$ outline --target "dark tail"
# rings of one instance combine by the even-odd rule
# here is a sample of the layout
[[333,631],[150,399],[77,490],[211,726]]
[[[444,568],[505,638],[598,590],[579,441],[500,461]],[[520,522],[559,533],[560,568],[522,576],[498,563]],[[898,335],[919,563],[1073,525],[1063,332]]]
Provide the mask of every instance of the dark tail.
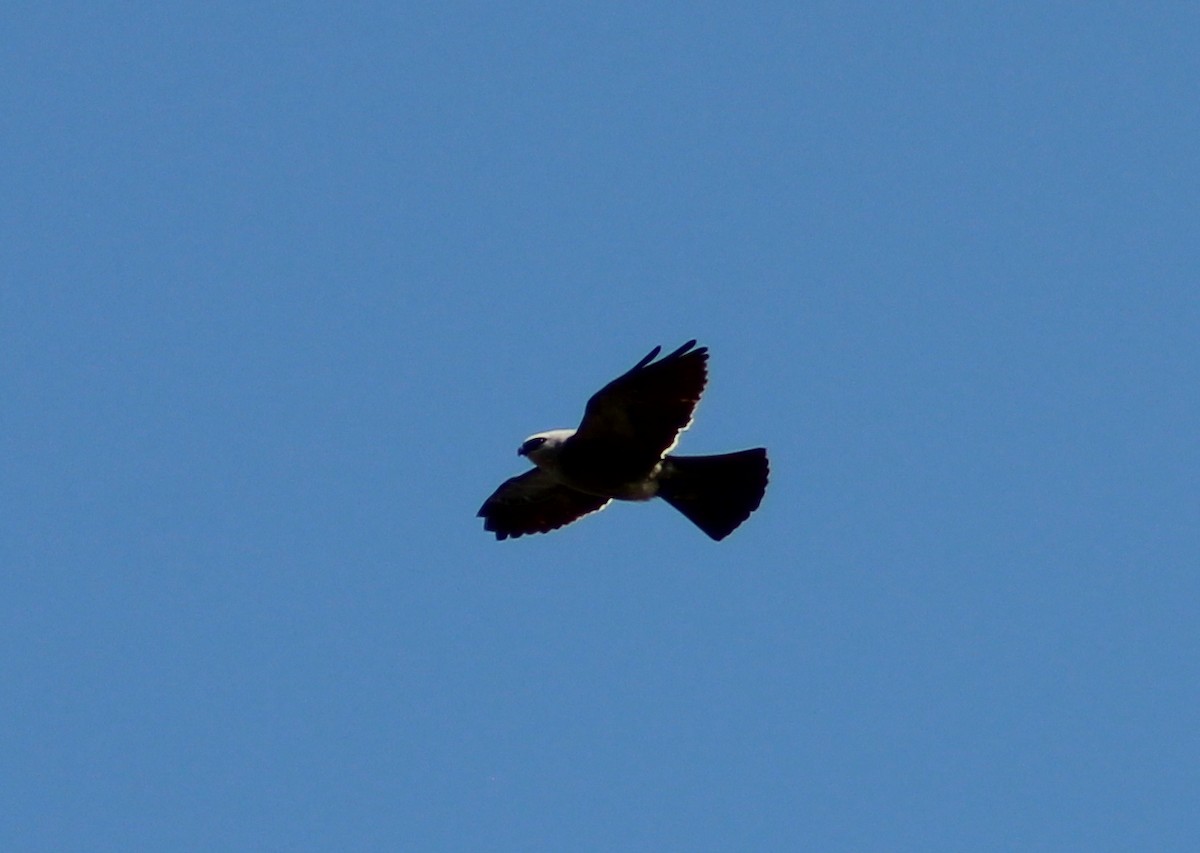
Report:
[[719,541],[729,535],[760,505],[768,480],[769,467],[765,448],[757,448],[728,454],[704,456],[667,456],[661,477],[659,495],[712,538]]

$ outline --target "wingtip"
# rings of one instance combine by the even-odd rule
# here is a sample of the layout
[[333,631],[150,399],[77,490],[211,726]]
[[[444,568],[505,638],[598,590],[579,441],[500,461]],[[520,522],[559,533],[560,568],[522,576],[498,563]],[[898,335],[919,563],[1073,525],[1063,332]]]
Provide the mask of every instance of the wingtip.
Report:
[[675,358],[685,355],[700,357],[706,357],[708,352],[707,346],[696,347],[697,340],[692,338],[665,358]]
[[[697,343],[696,339],[691,339],[675,350],[664,356],[661,361],[677,358],[686,354],[706,357],[708,352],[707,347],[700,347],[693,350]],[[657,358],[662,351],[662,346],[656,346],[631,369],[638,370],[647,366]]]
[[661,351],[661,346],[656,346],[634,366],[634,371],[643,367],[649,364],[658,356]]

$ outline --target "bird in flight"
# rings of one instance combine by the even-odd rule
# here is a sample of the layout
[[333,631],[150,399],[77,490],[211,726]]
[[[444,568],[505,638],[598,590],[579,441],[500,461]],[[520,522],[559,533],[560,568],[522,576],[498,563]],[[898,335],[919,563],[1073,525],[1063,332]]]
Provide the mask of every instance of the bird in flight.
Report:
[[765,447],[718,455],[680,456],[669,454],[690,423],[707,381],[707,349],[691,341],[658,360],[661,347],[657,346],[628,371],[609,383],[590,398],[578,429],[553,429],[527,438],[516,452],[537,466],[504,482],[484,503],[478,514],[497,540],[554,530],[605,507],[612,500],[644,501],[660,496],[714,540],[723,540],[759,507],[768,481],[769,468]]

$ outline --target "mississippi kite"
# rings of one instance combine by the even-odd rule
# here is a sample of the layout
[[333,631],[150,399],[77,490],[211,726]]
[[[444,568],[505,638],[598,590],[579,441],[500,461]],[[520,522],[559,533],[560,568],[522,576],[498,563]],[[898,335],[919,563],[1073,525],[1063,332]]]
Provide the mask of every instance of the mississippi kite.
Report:
[[660,496],[716,541],[725,538],[760,505],[768,480],[768,460],[764,447],[709,456],[678,456],[669,454],[689,425],[707,380],[707,351],[693,340],[657,361],[661,347],[656,347],[628,371],[590,397],[579,428],[551,430],[528,437],[517,450],[537,467],[504,482],[484,503],[478,514],[498,540],[551,531],[604,508],[612,499],[642,501]]

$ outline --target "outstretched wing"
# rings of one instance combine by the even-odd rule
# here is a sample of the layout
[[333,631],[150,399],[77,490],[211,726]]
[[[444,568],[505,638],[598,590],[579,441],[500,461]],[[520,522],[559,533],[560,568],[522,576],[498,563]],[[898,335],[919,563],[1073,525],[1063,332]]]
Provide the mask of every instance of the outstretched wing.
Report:
[[583,482],[624,483],[645,477],[658,462],[676,443],[679,433],[688,427],[707,380],[707,351],[705,347],[696,348],[693,340],[655,362],[662,347],[656,347],[630,370],[605,386],[589,399],[582,422],[563,450],[562,464]]
[[558,483],[540,469],[535,468],[525,473],[506,480],[485,502],[477,514],[484,519],[484,529],[495,533],[497,540],[534,533],[544,533],[566,525],[585,515],[599,510],[609,503],[609,499],[580,492]]

